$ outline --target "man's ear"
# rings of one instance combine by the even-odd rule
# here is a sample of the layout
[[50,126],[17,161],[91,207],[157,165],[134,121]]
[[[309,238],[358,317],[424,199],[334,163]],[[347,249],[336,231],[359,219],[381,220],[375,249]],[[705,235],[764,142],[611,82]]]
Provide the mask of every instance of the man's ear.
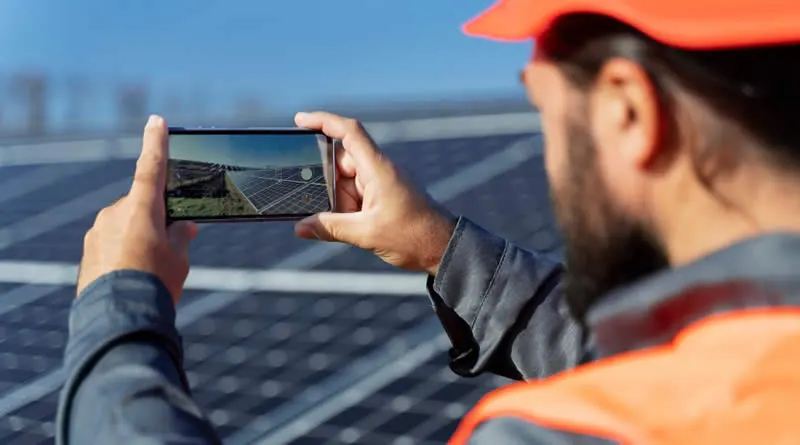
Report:
[[621,161],[637,168],[644,168],[654,161],[658,155],[659,140],[661,127],[659,100],[656,90],[649,77],[641,66],[627,59],[615,58],[606,62],[597,76],[590,100],[590,119],[592,130],[600,149],[614,151],[613,156]]

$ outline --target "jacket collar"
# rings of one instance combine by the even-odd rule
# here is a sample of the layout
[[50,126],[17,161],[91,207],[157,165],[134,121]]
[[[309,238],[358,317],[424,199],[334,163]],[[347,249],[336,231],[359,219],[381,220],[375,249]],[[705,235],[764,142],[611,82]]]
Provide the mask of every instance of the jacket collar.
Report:
[[589,310],[587,323],[591,333],[590,344],[599,358],[637,349],[645,348],[668,342],[686,326],[704,317],[721,312],[758,307],[787,305],[800,306],[800,234],[769,234],[748,239],[723,249],[682,267],[666,270],[610,294]]

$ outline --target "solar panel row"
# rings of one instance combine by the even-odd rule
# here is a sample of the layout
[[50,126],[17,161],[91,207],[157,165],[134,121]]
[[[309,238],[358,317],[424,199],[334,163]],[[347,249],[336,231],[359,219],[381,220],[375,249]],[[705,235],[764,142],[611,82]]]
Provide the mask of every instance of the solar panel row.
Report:
[[[271,417],[278,410],[298,401],[298,391],[326,380],[366,354],[389,345],[431,317],[429,301],[423,297],[261,293],[244,294],[237,302],[182,328],[189,377],[193,391],[215,425],[227,439],[261,416]],[[390,381],[353,406],[344,406],[296,440],[292,444],[347,443],[428,444],[441,443],[451,434],[459,415],[501,380],[492,378],[460,379],[447,368],[447,353],[441,352],[413,372]],[[0,231],[15,226],[14,233],[23,235],[46,222],[49,226],[0,250],[2,260],[78,262],[83,234],[93,221],[96,210],[128,187],[132,161],[114,161],[91,165],[81,173],[61,179],[17,198],[4,201],[5,212],[0,212]],[[0,285],[0,399],[11,390],[25,388],[59,366],[66,335],[68,309],[74,296],[70,287],[59,287],[35,301],[5,310],[3,305],[35,290]],[[445,202],[449,208],[522,245],[544,250],[558,249],[560,243],[549,216],[544,172],[540,160],[529,160],[493,180]],[[208,225],[192,247],[192,263],[215,267],[266,268],[310,245],[291,236],[291,228],[283,224]],[[411,143],[384,147],[391,158],[419,184],[431,184],[481,162],[487,156],[506,147],[516,136]],[[32,399],[0,418],[0,443],[52,445],[57,390],[37,399]],[[377,271],[387,267],[368,253],[351,249],[317,266],[324,270]],[[11,188],[14,176],[23,178],[34,170],[23,167],[4,169],[0,184]],[[247,183],[255,195],[270,184],[256,178]],[[182,300],[188,305],[206,292],[187,290]],[[125,183],[103,196],[92,194],[117,181]],[[41,167],[43,177],[54,177],[61,165]],[[321,170],[314,170],[312,182],[322,183]],[[282,181],[299,180],[297,169]]]
[[315,170],[318,175],[314,176],[314,168],[311,176],[306,175],[308,179],[302,179],[302,169],[296,168],[282,169],[278,176],[285,179],[272,179],[272,171],[257,170],[242,172],[228,172],[231,179],[249,201],[263,214],[314,213],[326,208],[328,201],[328,193],[320,167]]
[[328,191],[325,185],[312,184],[304,189],[300,190],[288,199],[276,203],[269,208],[269,212],[281,214],[308,214],[320,212],[322,210],[327,210],[330,206]]
[[357,405],[348,408],[325,421],[302,437],[289,443],[293,445],[319,444],[331,440],[341,443],[391,443],[403,445],[431,445],[445,443],[466,411],[490,390],[507,383],[507,379],[486,376],[465,381],[457,376],[447,367],[443,367],[441,357],[437,356],[423,364],[412,373],[381,388]]

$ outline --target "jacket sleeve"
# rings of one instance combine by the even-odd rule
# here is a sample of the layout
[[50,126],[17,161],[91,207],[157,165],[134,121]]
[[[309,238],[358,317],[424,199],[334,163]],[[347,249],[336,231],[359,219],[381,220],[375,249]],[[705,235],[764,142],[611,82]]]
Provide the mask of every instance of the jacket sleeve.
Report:
[[427,285],[436,313],[451,341],[450,364],[453,371],[463,376],[473,376],[487,372],[518,380],[546,377],[577,365],[586,360],[583,329],[572,317],[562,297],[562,276],[564,266],[537,253],[522,249],[499,237],[493,235],[464,217],[460,217],[443,258],[436,277],[429,277]]
[[69,323],[69,337],[64,360],[65,384],[60,395],[57,417],[56,440],[58,444],[122,444],[126,443],[171,444],[221,444],[216,432],[191,397],[182,364],[183,358],[181,340],[175,326],[175,310],[170,295],[159,279],[152,275],[136,271],[117,271],[104,276],[89,285],[73,303]]

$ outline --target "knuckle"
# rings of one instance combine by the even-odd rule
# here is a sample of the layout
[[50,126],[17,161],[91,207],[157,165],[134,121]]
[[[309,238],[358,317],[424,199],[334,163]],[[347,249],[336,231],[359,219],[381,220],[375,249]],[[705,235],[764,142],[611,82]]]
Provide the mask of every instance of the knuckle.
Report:
[[157,176],[155,172],[147,166],[138,166],[134,174],[133,182],[139,184],[149,184],[157,182]]
[[158,168],[165,160],[165,155],[159,150],[143,150],[143,151],[137,160],[136,165],[135,174],[140,171],[151,172],[158,169]]
[[99,224],[102,224],[103,221],[107,219],[108,214],[109,210],[109,207],[108,207],[101,209],[97,214],[95,220],[95,226]]
[[360,133],[364,131],[363,126],[359,120],[352,118],[345,118],[345,127],[351,132],[356,133]]
[[93,228],[91,228],[84,234],[83,243],[84,247],[91,245],[93,240],[94,240],[94,233]]
[[141,161],[149,165],[156,164],[160,163],[164,158],[164,153],[160,150],[148,150],[141,156]]
[[114,203],[102,209],[97,213],[94,224],[92,229],[96,229],[96,225],[97,226],[105,224],[117,214],[122,206],[127,205],[128,200],[123,197],[117,199]]
[[151,208],[148,202],[141,200],[137,200],[131,203],[130,213],[135,214],[140,214],[148,212]]
[[135,167],[134,174],[135,175],[141,171],[146,170],[151,168],[152,160],[153,155],[147,152],[148,151],[143,151],[140,155],[136,161]]

